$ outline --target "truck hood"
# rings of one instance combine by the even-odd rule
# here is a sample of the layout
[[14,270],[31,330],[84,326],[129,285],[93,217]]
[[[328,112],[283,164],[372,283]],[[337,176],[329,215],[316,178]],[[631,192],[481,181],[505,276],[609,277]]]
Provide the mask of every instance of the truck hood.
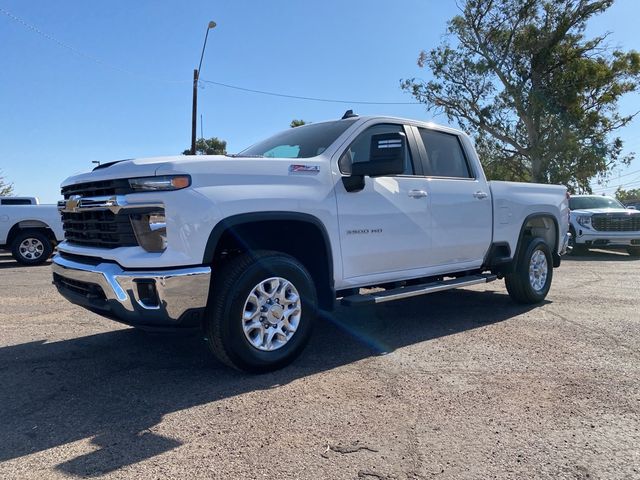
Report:
[[614,208],[599,208],[597,209],[590,209],[572,210],[570,214],[580,215],[605,214],[630,214],[628,215],[640,214],[640,211],[632,210],[628,209]]
[[319,167],[325,159],[321,156],[309,159],[233,157],[222,155],[201,155],[191,156],[179,155],[172,156],[125,160],[91,171],[71,176],[64,180],[60,186],[65,186],[79,183],[126,178],[130,178],[171,174],[184,174],[213,173],[217,174],[288,175],[291,165],[298,165]]

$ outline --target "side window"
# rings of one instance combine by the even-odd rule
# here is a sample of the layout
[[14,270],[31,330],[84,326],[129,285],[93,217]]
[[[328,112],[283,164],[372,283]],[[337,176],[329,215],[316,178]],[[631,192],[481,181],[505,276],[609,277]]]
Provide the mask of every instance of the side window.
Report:
[[[370,157],[371,139],[373,135],[389,133],[400,133],[405,134],[403,126],[396,124],[380,124],[368,128],[357,137],[339,159],[339,168],[341,172],[346,174],[351,173],[351,164],[356,163],[369,161]],[[409,145],[407,142],[405,152],[405,169],[402,175],[412,175],[414,174]]]
[[472,176],[463,149],[457,136],[451,134],[420,128],[418,129],[427,153],[427,158],[423,168],[425,176],[463,178],[472,178]]

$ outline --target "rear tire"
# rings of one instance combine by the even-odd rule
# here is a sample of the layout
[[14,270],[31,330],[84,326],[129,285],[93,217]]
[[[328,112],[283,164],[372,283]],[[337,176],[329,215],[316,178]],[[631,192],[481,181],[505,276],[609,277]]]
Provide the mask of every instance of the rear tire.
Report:
[[633,247],[627,247],[627,251],[630,256],[636,257],[640,256],[640,247],[631,246]]
[[45,233],[37,230],[22,230],[14,238],[12,244],[12,255],[15,260],[22,265],[31,266],[40,265],[47,261],[53,251],[53,245],[51,241]]
[[317,310],[317,296],[315,286],[311,276],[301,263],[291,256],[272,251],[258,251],[243,254],[231,260],[218,271],[211,289],[204,326],[206,340],[211,351],[216,358],[225,364],[240,370],[259,373],[279,369],[293,361],[302,351],[309,340]]
[[505,282],[507,290],[511,298],[518,303],[527,304],[533,304],[542,302],[548,293],[551,285],[553,274],[553,261],[550,248],[542,238],[531,238],[525,241],[522,251],[518,259],[515,272],[505,275]]

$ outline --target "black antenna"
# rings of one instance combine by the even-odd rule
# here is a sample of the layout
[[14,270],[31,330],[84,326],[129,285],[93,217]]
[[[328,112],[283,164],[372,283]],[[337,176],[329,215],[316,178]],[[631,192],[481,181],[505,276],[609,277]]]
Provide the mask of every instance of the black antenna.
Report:
[[353,113],[353,111],[352,109],[348,109],[344,114],[341,119],[346,119],[356,117],[358,117],[358,115]]

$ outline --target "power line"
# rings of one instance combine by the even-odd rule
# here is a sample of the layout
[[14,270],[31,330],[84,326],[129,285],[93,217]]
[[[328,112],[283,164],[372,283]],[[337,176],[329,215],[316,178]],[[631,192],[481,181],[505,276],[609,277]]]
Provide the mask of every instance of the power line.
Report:
[[[639,178],[637,177],[633,179],[632,178],[630,183],[619,184],[614,186],[601,187],[598,191],[599,192],[604,192],[607,190],[614,188],[622,187],[637,183],[636,178]],[[619,180],[621,178],[636,174],[640,174],[640,170],[633,170],[635,171],[628,172],[622,175],[615,177],[616,180]],[[614,176],[616,175],[611,175]]]
[[614,188],[615,187],[617,190],[617,188],[626,187],[634,185],[640,184],[640,180],[634,180],[634,181],[622,184],[620,184],[610,188]]
[[[19,24],[25,28],[67,50],[78,56],[97,64],[130,75],[143,78],[149,80],[167,83],[191,83],[191,80],[164,80],[153,77],[149,77],[117,66],[109,63],[97,57],[80,50],[69,44],[61,41],[52,35],[44,31],[5,9],[0,6],[0,12],[13,21]],[[364,101],[354,101],[334,99],[292,95],[276,92],[263,91],[209,80],[199,80],[202,82],[241,91],[259,94],[294,99],[330,103],[356,104],[363,105],[420,105],[420,102],[386,102]]]
[[640,180],[635,180],[633,181],[628,183],[610,186],[598,190],[598,193],[603,193],[611,189],[616,189],[624,187],[634,186],[640,184]]
[[634,170],[636,171],[629,172],[622,175],[619,175],[618,178],[620,178],[631,175],[640,173],[640,170]]
[[165,80],[152,77],[141,74],[113,65],[83,51],[76,48],[71,45],[61,41],[52,35],[43,31],[39,28],[1,7],[0,12],[16,23],[44,38],[69,51],[76,55],[99,65],[130,75],[142,78],[147,80],[165,83],[191,83],[191,80]]
[[274,92],[251,89],[234,85],[208,80],[201,80],[199,81],[206,83],[237,90],[247,92],[271,96],[302,100],[330,103],[356,104],[365,105],[421,105],[421,102],[386,102],[364,101],[355,101],[323,98],[302,96],[293,95]]

